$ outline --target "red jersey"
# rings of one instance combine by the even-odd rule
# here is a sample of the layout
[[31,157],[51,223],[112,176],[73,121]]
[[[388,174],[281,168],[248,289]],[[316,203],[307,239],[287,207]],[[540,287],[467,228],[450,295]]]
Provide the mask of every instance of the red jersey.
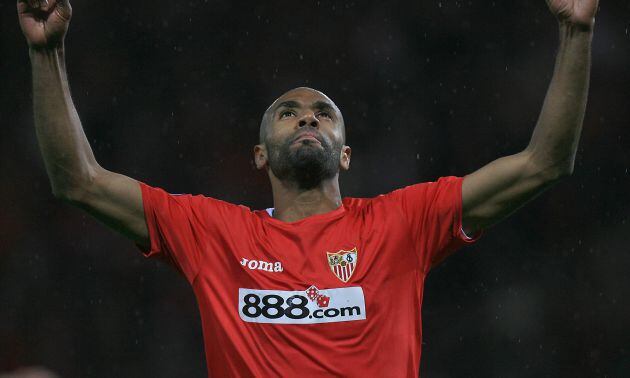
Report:
[[267,210],[255,210],[200,195],[173,195],[140,183],[151,245],[147,255],[164,258],[182,273],[192,286],[200,309],[209,376],[273,376],[418,377],[421,352],[421,307],[425,277],[429,269],[459,247],[477,240],[481,233],[469,238],[461,231],[463,178],[450,176],[433,182],[416,184],[371,199],[343,198],[340,208],[288,224],[272,217]]

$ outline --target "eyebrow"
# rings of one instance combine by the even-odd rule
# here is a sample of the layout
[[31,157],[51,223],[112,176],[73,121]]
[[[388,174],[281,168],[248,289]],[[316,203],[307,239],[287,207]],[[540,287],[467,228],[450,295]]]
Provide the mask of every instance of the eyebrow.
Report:
[[299,108],[300,106],[300,104],[298,102],[290,100],[291,101],[284,101],[280,103],[275,107],[274,112],[274,113],[279,109],[283,107],[292,108]]
[[[332,104],[326,101],[317,100],[313,105],[312,108],[319,110],[329,110],[334,112],[334,108]],[[283,107],[292,108],[299,108],[302,106],[297,101],[289,100],[288,101],[284,101],[278,104],[274,109],[274,113],[279,109]]]

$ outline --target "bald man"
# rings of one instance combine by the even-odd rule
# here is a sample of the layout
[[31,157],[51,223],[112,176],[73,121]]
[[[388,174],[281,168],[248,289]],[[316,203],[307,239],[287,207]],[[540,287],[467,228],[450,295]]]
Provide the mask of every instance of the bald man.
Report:
[[350,169],[351,149],[346,145],[345,124],[340,110],[328,96],[312,88],[298,87],[282,95],[266,110],[261,123],[259,144],[254,147],[255,165],[269,174],[275,207],[257,211],[200,195],[175,195],[102,168],[95,159],[71,99],[64,64],[64,39],[71,16],[71,6],[66,0],[18,1],[20,24],[28,42],[32,65],[35,121],[38,139],[55,196],[83,209],[134,241],[147,257],[161,257],[179,270],[192,286],[200,308],[209,376],[369,376],[418,377],[421,351],[421,308],[424,280],[429,270],[452,252],[478,239],[485,228],[501,220],[572,171],[586,104],[590,62],[590,48],[597,0],[548,0],[549,8],[559,21],[561,42],[552,81],[529,145],[519,153],[499,159],[464,177],[451,176],[402,188],[374,198],[341,198],[338,177],[340,171]]

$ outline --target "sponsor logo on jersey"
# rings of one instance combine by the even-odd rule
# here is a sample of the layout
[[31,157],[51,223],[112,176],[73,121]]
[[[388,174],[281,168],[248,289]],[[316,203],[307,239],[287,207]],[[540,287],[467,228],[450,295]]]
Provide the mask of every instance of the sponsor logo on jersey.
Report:
[[310,324],[366,320],[366,313],[364,295],[361,287],[354,287],[334,288],[322,290],[313,285],[303,291],[262,290],[239,288],[239,316],[244,322],[261,323],[288,324]]
[[243,257],[240,262],[242,266],[243,266],[251,270],[261,270],[269,272],[282,272],[283,268],[281,262],[274,262],[274,263],[258,260],[250,260]]
[[337,252],[333,253],[327,252],[327,260],[331,270],[334,275],[343,282],[346,283],[351,277],[355,269],[358,259],[358,253],[356,247],[349,251],[341,250]]

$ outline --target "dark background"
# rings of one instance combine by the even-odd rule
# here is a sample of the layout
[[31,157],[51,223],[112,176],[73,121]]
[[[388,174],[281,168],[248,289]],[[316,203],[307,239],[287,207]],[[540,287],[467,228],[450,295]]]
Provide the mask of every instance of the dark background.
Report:
[[[343,110],[353,157],[352,171],[342,176],[343,196],[373,196],[402,186],[447,175],[465,175],[499,157],[521,151],[528,143],[551,76],[558,39],[557,24],[543,1],[417,1],[413,2],[305,1],[241,2],[217,1],[78,1],[67,41],[68,67],[74,100],[99,162],[105,167],[174,192],[202,193],[255,208],[272,206],[267,176],[253,168],[252,147],[257,141],[259,121],[266,107],[286,90],[303,84],[323,91]],[[630,2],[602,0],[594,37],[592,78],[589,103],[574,173],[501,224],[487,230],[483,238],[433,270],[426,281],[422,375],[426,377],[618,377],[630,375],[630,253],[628,248],[630,169]],[[37,146],[33,126],[28,51],[18,26],[14,1],[2,1],[0,11],[0,371],[41,364],[64,377],[203,377],[205,368],[199,315],[192,292],[172,268],[144,259],[129,242],[80,211],[53,199]]]

